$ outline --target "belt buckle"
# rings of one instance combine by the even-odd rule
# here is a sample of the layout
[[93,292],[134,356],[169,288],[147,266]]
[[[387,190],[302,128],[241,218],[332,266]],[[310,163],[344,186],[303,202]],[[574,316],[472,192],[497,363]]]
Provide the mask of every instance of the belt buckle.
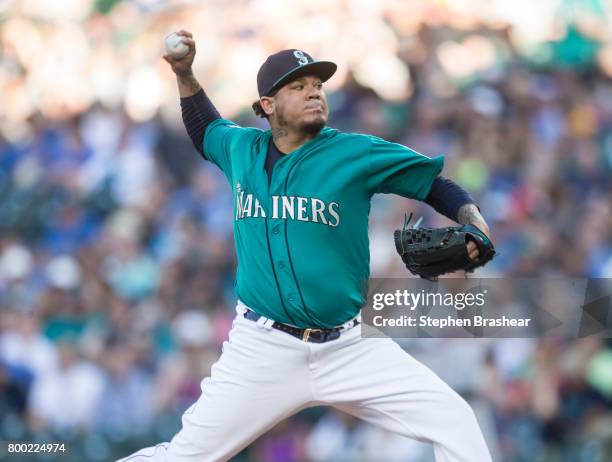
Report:
[[309,328],[305,328],[304,331],[302,338],[302,339],[304,342],[308,342],[311,333],[314,332],[321,332],[322,330],[323,329]]

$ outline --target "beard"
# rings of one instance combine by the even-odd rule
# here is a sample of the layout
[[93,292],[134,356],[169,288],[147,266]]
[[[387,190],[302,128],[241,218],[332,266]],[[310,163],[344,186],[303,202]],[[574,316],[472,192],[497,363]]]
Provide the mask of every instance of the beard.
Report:
[[[326,124],[326,117],[318,117],[318,118],[306,121],[301,122],[297,127],[301,132],[305,134],[310,136],[314,136],[318,134]],[[277,115],[277,122],[280,127],[286,127],[290,124],[288,124],[284,108],[279,108]]]
[[313,120],[306,122],[302,123],[299,128],[303,132],[309,135],[313,136],[319,133],[326,124],[325,119],[321,118],[319,119]]

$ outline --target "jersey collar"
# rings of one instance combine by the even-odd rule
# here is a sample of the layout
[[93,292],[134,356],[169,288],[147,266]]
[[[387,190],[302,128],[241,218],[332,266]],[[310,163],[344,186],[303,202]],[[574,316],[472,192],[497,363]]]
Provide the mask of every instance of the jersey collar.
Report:
[[[271,130],[266,130],[259,147],[259,151],[249,169],[253,172],[251,184],[254,193],[267,215],[270,211],[270,193],[269,184],[265,168],[265,161],[269,145],[272,140],[272,134]],[[316,136],[302,145],[301,147],[290,153],[284,158],[278,161],[287,163],[286,168],[290,168],[294,163],[298,162],[312,151],[312,147],[317,145],[321,142],[337,132],[335,129],[325,126]]]

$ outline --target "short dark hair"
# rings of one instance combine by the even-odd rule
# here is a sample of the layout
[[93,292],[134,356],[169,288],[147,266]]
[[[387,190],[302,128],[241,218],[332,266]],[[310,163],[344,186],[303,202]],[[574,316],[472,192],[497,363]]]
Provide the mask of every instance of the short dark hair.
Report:
[[268,114],[266,114],[261,105],[261,104],[260,100],[256,100],[252,105],[252,108],[256,116],[268,119]]

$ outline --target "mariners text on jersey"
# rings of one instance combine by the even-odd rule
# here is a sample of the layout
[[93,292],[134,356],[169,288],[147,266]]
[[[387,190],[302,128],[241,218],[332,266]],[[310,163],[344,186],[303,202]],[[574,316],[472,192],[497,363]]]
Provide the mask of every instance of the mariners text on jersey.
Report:
[[[334,227],[338,226],[340,221],[339,210],[339,205],[336,201],[326,204],[322,199],[290,196],[277,196],[275,195],[271,197],[272,203],[272,219],[287,219],[303,221],[309,221]],[[235,206],[236,214],[235,219],[238,220],[246,217],[261,218],[267,218],[266,214],[258,200],[253,194],[245,194],[242,190],[236,197],[236,202]]]
[[368,220],[372,195],[379,193],[392,193],[423,201],[429,192],[433,181],[443,168],[443,157],[428,158],[402,145],[368,135],[346,133],[327,127],[298,149],[276,161],[269,179],[265,167],[265,159],[272,136],[271,131],[240,127],[226,119],[218,119],[207,127],[204,139],[204,156],[221,169],[232,187],[234,199],[234,237],[238,264],[235,285],[237,297],[262,316],[299,327],[331,327],[340,325],[358,314],[367,297],[369,270]]

